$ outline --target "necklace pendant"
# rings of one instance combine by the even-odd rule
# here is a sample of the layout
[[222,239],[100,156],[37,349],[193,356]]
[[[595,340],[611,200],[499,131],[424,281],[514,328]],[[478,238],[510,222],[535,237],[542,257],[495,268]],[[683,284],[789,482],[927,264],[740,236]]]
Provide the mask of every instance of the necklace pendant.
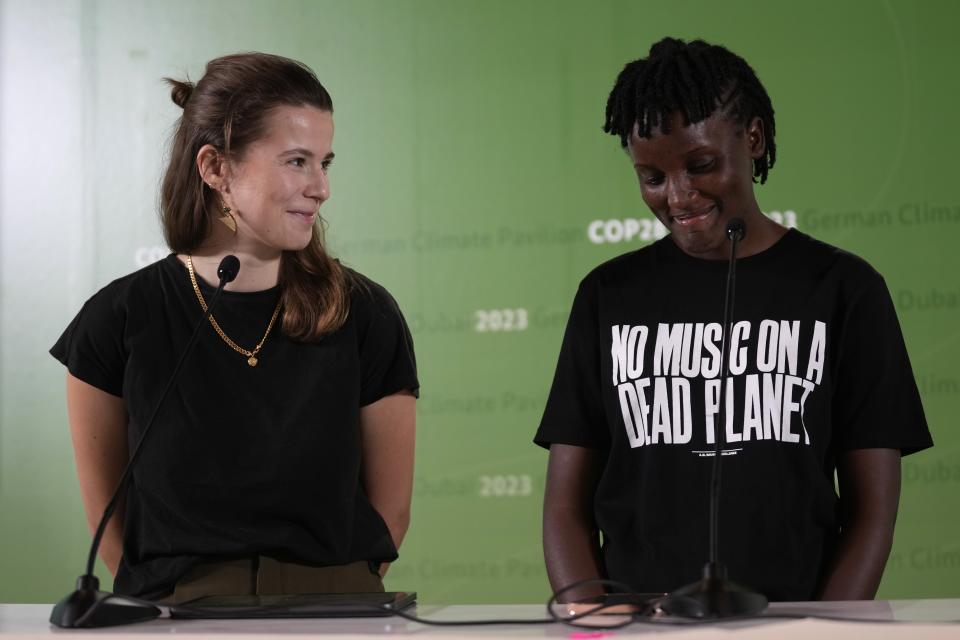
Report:
[[252,367],[253,367],[257,366],[258,360],[255,356],[251,355],[247,360],[248,365]]

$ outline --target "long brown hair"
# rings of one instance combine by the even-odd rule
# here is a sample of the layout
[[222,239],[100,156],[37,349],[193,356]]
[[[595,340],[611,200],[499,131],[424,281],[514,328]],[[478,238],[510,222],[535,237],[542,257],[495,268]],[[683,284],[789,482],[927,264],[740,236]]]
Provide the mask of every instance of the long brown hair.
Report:
[[[306,65],[284,57],[260,53],[244,53],[220,57],[209,62],[202,78],[194,85],[188,81],[165,79],[172,87],[171,98],[183,111],[172,140],[170,158],[161,187],[161,216],[166,242],[173,252],[189,254],[196,250],[209,235],[218,204],[215,192],[204,183],[194,161],[201,147],[210,143],[227,158],[241,158],[247,146],[264,135],[266,117],[272,109],[281,106],[311,106],[327,112],[333,112],[332,98]],[[298,340],[315,340],[343,326],[349,312],[350,273],[328,254],[325,248],[322,222],[314,226],[310,243],[300,251],[283,251],[279,275],[283,308],[282,329],[285,334]]]

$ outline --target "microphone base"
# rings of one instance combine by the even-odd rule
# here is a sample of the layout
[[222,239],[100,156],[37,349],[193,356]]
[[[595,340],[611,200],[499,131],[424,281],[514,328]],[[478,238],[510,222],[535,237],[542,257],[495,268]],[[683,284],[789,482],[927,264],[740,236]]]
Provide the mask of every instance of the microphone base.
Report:
[[704,567],[704,575],[701,580],[673,591],[660,603],[659,608],[670,617],[694,619],[714,619],[746,617],[756,615],[767,609],[768,601],[765,596],[729,581],[726,576],[726,570],[724,565],[709,563]]
[[152,620],[160,616],[161,610],[150,603],[130,597],[117,595],[99,590],[99,582],[95,576],[85,574],[77,580],[77,589],[66,596],[55,605],[50,615],[50,623],[59,628],[95,628],[130,624]]

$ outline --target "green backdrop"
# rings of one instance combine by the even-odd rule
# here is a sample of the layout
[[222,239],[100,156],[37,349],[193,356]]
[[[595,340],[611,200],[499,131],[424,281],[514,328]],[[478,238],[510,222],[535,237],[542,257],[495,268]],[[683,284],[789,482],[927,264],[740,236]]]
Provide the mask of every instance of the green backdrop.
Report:
[[157,187],[168,137],[178,113],[160,79],[165,75],[200,77],[205,60],[230,52],[258,49],[295,57],[314,68],[335,99],[337,161],[331,176],[333,197],[324,207],[332,248],[344,261],[386,285],[402,305],[414,333],[422,382],[413,524],[386,586],[417,589],[427,602],[538,602],[549,595],[540,550],[540,515],[546,454],[530,443],[545,400],[570,302],[578,281],[592,266],[662,235],[642,203],[631,168],[616,140],[600,132],[606,96],[620,68],[665,34],[723,43],[753,63],[777,109],[779,160],[758,200],[769,215],[865,257],[885,275],[896,303],[937,447],[905,460],[903,495],[894,549],[880,593],[886,597],[960,596],[960,440],[953,422],[960,404],[960,263],[955,120],[960,88],[957,78],[959,4],[945,1],[805,2],[424,0],[258,2],[246,1],[1,0],[0,5],[0,499],[0,601],[52,601],[67,591],[81,571],[89,539],[77,489],[63,398],[63,368],[45,353],[86,297],[105,283],[165,255],[156,215]]

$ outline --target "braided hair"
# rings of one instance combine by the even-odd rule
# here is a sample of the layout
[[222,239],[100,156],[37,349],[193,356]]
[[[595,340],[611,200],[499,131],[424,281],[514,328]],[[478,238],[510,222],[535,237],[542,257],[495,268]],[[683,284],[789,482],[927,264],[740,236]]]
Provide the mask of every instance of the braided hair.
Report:
[[647,57],[628,63],[620,73],[607,101],[604,132],[619,136],[624,149],[635,125],[638,137],[649,138],[655,128],[669,134],[671,115],[679,112],[685,126],[703,121],[718,110],[743,128],[755,117],[759,117],[762,123],[765,145],[764,155],[753,162],[754,181],[765,182],[776,157],[774,111],[769,96],[752,68],[742,58],[723,47],[698,40],[689,42],[667,37],[652,45]]

